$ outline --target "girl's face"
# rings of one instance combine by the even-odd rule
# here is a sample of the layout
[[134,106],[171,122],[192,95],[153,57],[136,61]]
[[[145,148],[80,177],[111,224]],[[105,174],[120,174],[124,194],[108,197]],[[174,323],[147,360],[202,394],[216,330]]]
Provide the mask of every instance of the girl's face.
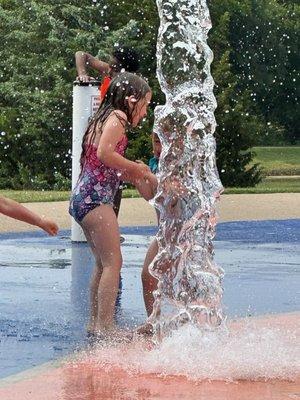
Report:
[[154,156],[157,158],[159,158],[162,150],[162,146],[159,138],[157,134],[153,132],[152,135],[152,143]]
[[147,110],[152,98],[152,92],[148,92],[145,96],[145,97],[136,102],[135,98],[132,96],[128,99],[129,103],[129,107],[133,110],[132,121],[132,127],[136,127],[139,123],[147,114]]

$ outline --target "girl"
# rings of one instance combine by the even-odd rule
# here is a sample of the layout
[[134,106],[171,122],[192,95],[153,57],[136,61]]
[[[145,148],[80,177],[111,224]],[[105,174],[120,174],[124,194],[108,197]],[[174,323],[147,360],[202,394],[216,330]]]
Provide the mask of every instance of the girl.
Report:
[[[158,251],[158,244],[156,236],[152,241],[148,250],[145,258],[141,276],[142,281],[144,302],[148,318],[152,314],[154,302],[153,292],[157,289],[158,280],[149,272],[149,267],[157,255]],[[152,136],[152,145],[154,157],[149,160],[149,167],[153,173],[158,174],[159,170],[159,160],[161,156],[162,148],[161,142],[157,133],[153,131]],[[185,189],[181,184],[174,179],[165,189],[170,195],[173,194],[173,199],[172,208],[176,207],[181,192],[184,193]],[[153,333],[152,325],[146,321],[143,325],[138,328],[137,333],[147,335]],[[156,209],[158,223],[159,225],[159,213]]]
[[161,154],[162,148],[162,146],[159,138],[157,133],[153,131],[151,136],[152,140],[153,156],[149,161],[149,165],[151,172],[153,172],[155,175],[158,171],[159,159]]
[[121,73],[113,79],[105,96],[99,108],[89,125],[83,139],[81,162],[81,174],[72,194],[70,205],[70,213],[81,226],[96,259],[96,265],[91,284],[91,317],[88,331],[93,334],[101,332],[109,335],[115,330],[114,323],[114,310],[119,284],[119,278],[122,261],[120,245],[120,234],[116,216],[113,210],[113,200],[121,179],[134,184],[146,200],[150,200],[154,195],[157,183],[156,178],[144,163],[128,161],[124,156],[128,141],[126,133],[129,126],[135,127],[147,115],[147,108],[152,96],[150,88],[145,81],[136,75],[129,73]]
[[[149,267],[152,262],[156,256],[158,251],[158,246],[156,238],[154,238],[151,243],[145,258],[141,276],[143,288],[143,294],[146,311],[148,318],[151,314],[153,309],[153,305],[154,301],[153,292],[157,286],[157,280],[151,275],[149,271]],[[159,160],[162,150],[162,145],[157,133],[153,131],[151,136],[152,140],[153,157],[149,161],[149,165],[150,169],[154,174],[158,173]],[[144,325],[138,331],[139,333],[143,333]],[[158,210],[156,210],[158,223],[159,223],[159,215]],[[146,332],[149,327],[151,331],[151,325],[146,325]]]
[[[104,98],[113,77],[118,74],[123,70],[127,72],[135,72],[139,69],[138,53],[132,48],[122,46],[114,49],[110,57],[109,63],[92,56],[88,53],[81,51],[77,51],[75,55],[76,66],[78,77],[77,75],[77,80],[86,83],[94,80],[95,79],[87,74],[87,66],[97,71],[102,75],[102,83],[100,87],[100,102]],[[120,186],[116,193],[114,200],[114,210],[118,218],[122,196],[122,182],[120,182]]]

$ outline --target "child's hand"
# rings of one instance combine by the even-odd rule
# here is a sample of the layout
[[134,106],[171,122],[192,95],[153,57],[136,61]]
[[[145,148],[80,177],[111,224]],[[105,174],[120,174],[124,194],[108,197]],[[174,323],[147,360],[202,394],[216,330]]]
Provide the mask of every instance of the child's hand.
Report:
[[135,160],[136,163],[139,164],[147,166],[142,160]]
[[137,179],[143,179],[150,174],[151,174],[151,170],[150,169],[146,164],[139,160],[137,160],[136,163],[136,169],[134,173],[134,178]]
[[96,79],[86,74],[82,74],[78,76],[77,76],[76,80],[80,82],[86,83],[92,81],[93,81]]
[[46,219],[42,219],[40,225],[39,224],[40,228],[41,228],[51,236],[53,236],[57,235],[59,229],[57,225],[53,220],[44,218]]
[[175,177],[169,184],[169,190],[175,194],[177,194],[179,198],[180,197],[188,192],[187,188]]
[[136,161],[134,167],[130,171],[126,170],[122,171],[119,176],[122,181],[129,182],[135,185],[139,184],[140,182],[144,181],[152,175],[150,168],[145,164],[141,161]]
[[145,175],[145,182],[151,186],[153,195],[153,198],[156,193],[158,184],[158,180],[156,176],[152,173]]

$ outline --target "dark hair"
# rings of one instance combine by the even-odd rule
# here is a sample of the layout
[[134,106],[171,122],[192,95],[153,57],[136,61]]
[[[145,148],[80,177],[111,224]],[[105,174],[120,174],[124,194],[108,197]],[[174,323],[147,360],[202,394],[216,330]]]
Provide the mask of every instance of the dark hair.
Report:
[[136,72],[139,68],[139,58],[137,52],[132,48],[128,47],[124,46],[126,47],[119,47],[114,50],[112,54],[112,55],[116,62],[116,65],[113,66],[113,68],[116,72],[120,72],[123,68],[125,71],[132,72]]
[[[135,74],[126,72],[117,75],[111,82],[107,92],[101,103],[99,108],[92,118],[83,137],[82,146],[82,150],[80,162],[82,168],[84,164],[86,150],[89,144],[93,143],[98,128],[101,133],[103,125],[113,111],[118,110],[123,111],[127,117],[127,121],[122,118],[116,113],[116,115],[124,126],[125,127],[127,123],[131,124],[136,106],[139,100],[143,99],[151,90],[149,86],[144,79]],[[126,98],[131,96],[134,96],[136,100],[135,105],[132,110],[130,110]]]

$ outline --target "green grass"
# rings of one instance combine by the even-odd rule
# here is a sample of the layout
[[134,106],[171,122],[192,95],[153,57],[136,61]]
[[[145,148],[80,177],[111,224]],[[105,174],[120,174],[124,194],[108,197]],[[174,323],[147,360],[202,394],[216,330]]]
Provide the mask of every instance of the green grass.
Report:
[[254,147],[253,149],[256,155],[252,163],[260,163],[263,169],[264,175],[268,176],[283,175],[300,175],[300,146],[290,146],[286,147]]
[[[226,188],[224,194],[241,194],[243,193],[248,194],[271,193],[300,193],[300,178],[296,177],[279,178],[271,177],[265,177],[256,187],[236,188]],[[134,198],[139,197],[138,192],[134,189],[127,189],[123,191],[123,198]]]
[[22,203],[35,202],[44,202],[59,201],[63,201],[68,200],[70,196],[70,192],[66,191],[39,191],[25,190],[21,191],[13,190],[0,190],[0,196],[4,196]]
[[[245,188],[226,188],[225,194],[234,194],[243,193],[247,194],[256,193],[282,193],[286,192],[295,193],[300,193],[300,177],[292,177],[292,175],[300,175],[300,146],[290,146],[288,147],[257,147],[253,148],[256,156],[253,162],[261,164],[266,178],[259,184],[255,187]],[[70,195],[70,191],[30,191],[0,190],[0,195],[10,198],[23,203],[32,202],[40,202],[65,201],[69,200]],[[132,198],[139,197],[138,192],[134,189],[125,189],[123,192],[123,198]],[[275,176],[289,176],[291,177],[273,178]]]
[[300,178],[295,177],[285,178],[276,178],[268,177],[263,179],[261,183],[254,187],[238,188],[226,188],[225,194],[248,194],[271,193],[300,193]]
[[[236,188],[226,188],[224,194],[241,194],[243,193],[248,194],[271,193],[300,193],[300,178],[291,176],[282,178],[268,177],[264,178],[256,187]],[[139,197],[138,192],[134,189],[125,189],[123,192],[123,198],[134,198]]]
[[[226,188],[224,195],[225,194],[248,194],[271,193],[300,193],[300,178],[296,177],[284,178],[276,178],[268,177],[255,187],[239,188]],[[57,191],[24,191],[4,190],[0,190],[0,196],[4,196],[22,203],[35,202],[68,201],[70,196],[70,192],[66,191],[61,192]],[[135,198],[139,197],[138,192],[134,189],[125,189],[123,192],[123,198]]]
[[[0,195],[22,203],[37,202],[46,202],[61,201],[65,201],[69,200],[70,196],[70,191],[38,191],[26,190],[22,191],[12,190],[0,190]],[[123,198],[130,198],[139,197],[138,192],[134,189],[125,189],[123,192]]]

